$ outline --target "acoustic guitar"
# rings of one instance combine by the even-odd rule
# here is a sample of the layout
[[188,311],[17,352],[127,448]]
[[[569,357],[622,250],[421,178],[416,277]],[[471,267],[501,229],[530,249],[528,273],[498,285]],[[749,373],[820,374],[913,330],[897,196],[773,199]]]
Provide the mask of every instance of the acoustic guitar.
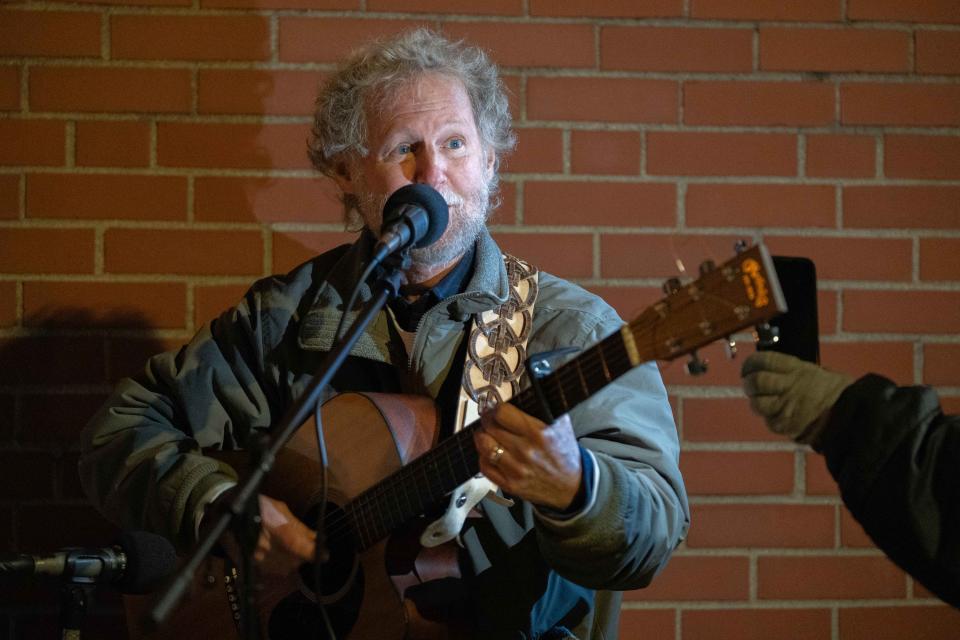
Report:
[[[324,606],[337,638],[351,640],[463,637],[464,623],[457,608],[456,549],[450,543],[426,550],[417,543],[426,512],[449,501],[449,494],[479,471],[478,455],[472,440],[478,421],[438,443],[439,421],[430,398],[379,394],[344,393],[333,398],[320,410],[329,454],[326,535],[331,559],[322,566],[323,582],[320,594],[314,593],[311,567],[283,580],[263,576],[259,596],[262,636],[274,640],[326,637],[317,602]],[[705,264],[697,281],[684,285],[674,282],[667,295],[617,331],[539,380],[539,392],[530,386],[509,401],[532,416],[544,417],[544,401],[553,416],[563,415],[633,367],[651,360],[672,360],[787,310],[769,254],[758,244],[719,266]],[[165,626],[147,637],[208,640],[236,635],[239,605],[237,571],[214,558],[196,578],[192,594]],[[315,522],[322,482],[313,420],[304,423],[279,456],[262,493],[283,500],[308,524]],[[131,637],[143,637],[136,623],[143,599],[126,598]],[[209,452],[242,470],[246,455],[242,452]]]

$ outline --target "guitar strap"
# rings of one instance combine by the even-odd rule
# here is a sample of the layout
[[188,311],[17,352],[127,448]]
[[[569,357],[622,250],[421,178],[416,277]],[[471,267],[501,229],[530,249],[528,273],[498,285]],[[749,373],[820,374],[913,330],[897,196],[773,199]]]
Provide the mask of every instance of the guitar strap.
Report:
[[[454,428],[455,433],[478,419],[481,414],[512,398],[518,390],[526,358],[526,346],[532,327],[533,312],[538,292],[538,269],[528,263],[510,255],[503,254],[510,290],[508,301],[492,310],[474,314],[471,324]],[[480,500],[489,495],[495,501],[511,506],[513,502],[497,495],[497,486],[480,473],[453,491],[445,514],[425,529],[420,540],[424,547],[437,546],[455,538],[460,532],[467,516]]]

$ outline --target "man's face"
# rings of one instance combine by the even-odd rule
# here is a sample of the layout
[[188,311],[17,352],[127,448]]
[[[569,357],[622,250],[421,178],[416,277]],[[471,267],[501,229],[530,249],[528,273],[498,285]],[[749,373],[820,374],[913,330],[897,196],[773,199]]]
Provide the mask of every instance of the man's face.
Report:
[[494,151],[484,149],[473,115],[469,98],[460,80],[441,74],[425,74],[410,81],[382,103],[380,111],[367,111],[368,154],[351,164],[348,175],[337,180],[343,190],[357,197],[361,214],[368,228],[379,234],[382,218],[382,210],[387,198],[398,188],[413,183],[424,183],[436,189],[450,205],[450,220],[446,231],[439,241],[430,246],[410,252],[414,263],[425,267],[446,265],[460,256],[474,241],[485,223],[489,204],[489,183],[493,175]]

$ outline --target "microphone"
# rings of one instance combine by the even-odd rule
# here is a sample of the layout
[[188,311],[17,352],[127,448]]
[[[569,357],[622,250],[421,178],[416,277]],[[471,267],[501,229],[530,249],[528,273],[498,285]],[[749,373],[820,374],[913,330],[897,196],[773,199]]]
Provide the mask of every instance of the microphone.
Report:
[[374,250],[373,262],[379,262],[392,253],[412,246],[418,248],[426,247],[438,240],[446,230],[449,214],[446,201],[436,190],[425,184],[409,184],[395,191],[388,199],[384,207],[380,238]]
[[103,548],[65,548],[54,553],[41,555],[17,554],[0,554],[0,580],[7,581],[12,578],[39,576],[61,578],[69,582],[90,584],[109,583],[116,587],[120,592],[130,594],[145,594],[157,587],[175,568],[177,559],[174,548],[166,538],[149,532],[137,531],[123,533],[117,545]]

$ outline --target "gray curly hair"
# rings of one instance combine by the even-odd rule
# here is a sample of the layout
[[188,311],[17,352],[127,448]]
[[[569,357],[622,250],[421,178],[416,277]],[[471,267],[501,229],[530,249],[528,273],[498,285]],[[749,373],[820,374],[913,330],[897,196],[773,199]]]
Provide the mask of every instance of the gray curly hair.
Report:
[[[485,148],[492,148],[496,152],[493,179],[489,185],[492,211],[498,203],[499,164],[501,157],[513,149],[516,142],[505,89],[496,66],[481,49],[459,42],[452,42],[432,30],[421,28],[406,32],[387,40],[375,41],[353,52],[321,86],[316,102],[312,134],[308,144],[308,154],[314,167],[325,175],[332,177],[341,171],[343,163],[367,153],[366,106],[381,107],[400,86],[418,75],[429,72],[447,74],[462,81],[472,105],[473,115]],[[344,214],[347,227],[357,229],[362,226],[356,196],[343,194]]]

